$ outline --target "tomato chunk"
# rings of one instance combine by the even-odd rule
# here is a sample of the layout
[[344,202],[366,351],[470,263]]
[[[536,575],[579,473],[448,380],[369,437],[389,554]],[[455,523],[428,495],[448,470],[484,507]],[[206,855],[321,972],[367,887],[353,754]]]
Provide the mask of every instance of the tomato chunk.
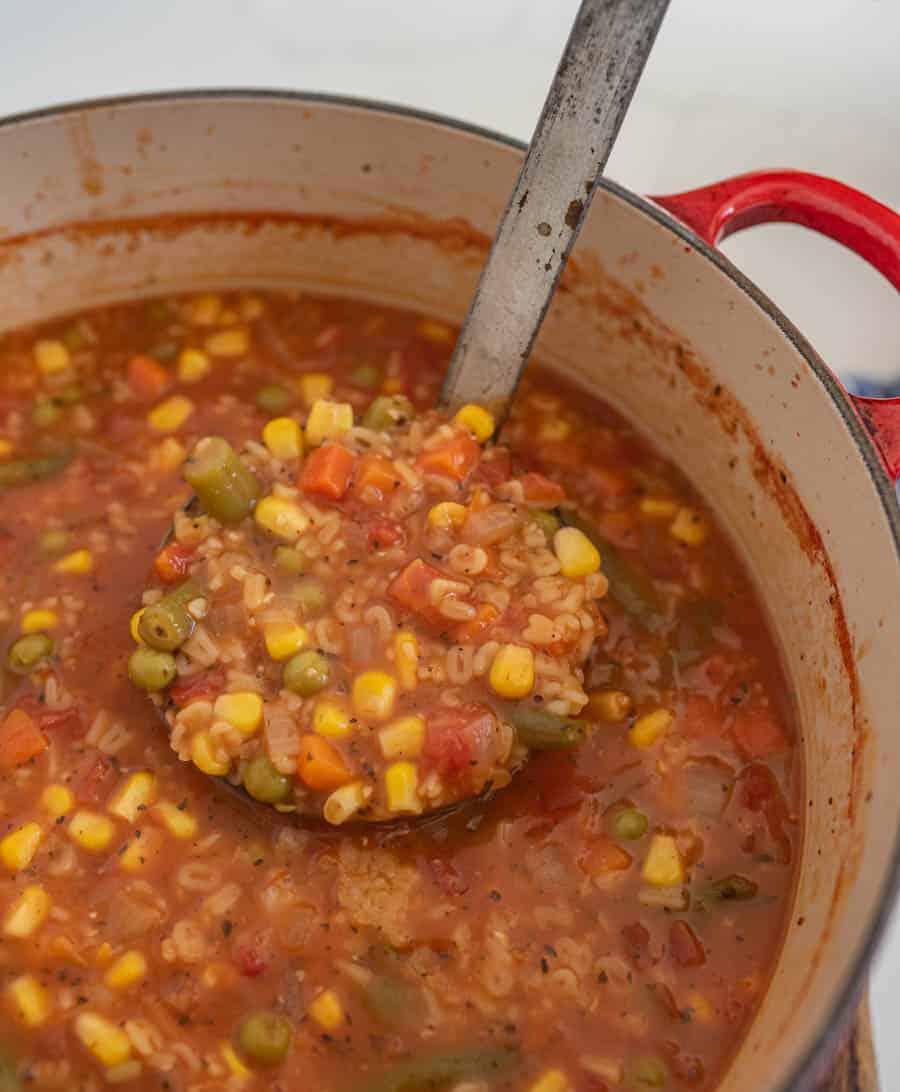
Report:
[[213,700],[221,693],[225,685],[225,674],[221,668],[214,668],[206,672],[180,680],[170,688],[169,695],[176,705],[182,708],[193,701],[202,700]]
[[309,455],[300,474],[299,485],[304,492],[337,500],[342,499],[347,492],[352,478],[355,460],[353,454],[341,445],[334,443],[328,443],[314,451]]
[[468,433],[458,433],[445,443],[425,451],[420,455],[417,461],[419,467],[423,472],[440,475],[458,481],[464,480],[479,462],[481,450],[477,442]]
[[187,575],[194,555],[194,550],[174,542],[166,546],[156,557],[154,561],[154,569],[162,582],[168,584],[174,584],[182,582]]
[[48,744],[46,738],[33,718],[21,708],[15,708],[8,713],[0,726],[0,770],[9,771],[37,756],[45,750]]
[[429,597],[429,587],[434,580],[444,577],[444,573],[417,557],[401,571],[388,586],[388,594],[397,602],[411,611],[429,617],[434,617],[436,613]]
[[531,503],[547,506],[552,506],[560,502],[564,497],[564,490],[559,484],[537,472],[529,472],[520,478],[525,500]]
[[423,751],[423,764],[449,779],[468,779],[482,763],[489,760],[491,745],[495,738],[494,717],[489,709],[476,703],[468,703],[457,707],[437,706],[426,713],[426,735]]
[[376,550],[388,548],[402,543],[405,537],[402,526],[390,520],[382,520],[374,523],[370,526],[368,534],[368,542],[370,549]]
[[787,739],[779,722],[770,709],[758,707],[753,709],[739,710],[733,719],[732,730],[736,745],[744,756],[749,759],[762,758],[784,751],[788,745]]
[[165,392],[172,382],[172,377],[163,365],[151,357],[144,355],[136,355],[130,359],[127,368],[127,380],[132,393],[141,400],[153,400],[159,397]]
[[677,964],[684,967],[694,967],[702,965],[706,962],[706,952],[691,927],[685,921],[675,921],[669,927],[669,945],[674,959]]

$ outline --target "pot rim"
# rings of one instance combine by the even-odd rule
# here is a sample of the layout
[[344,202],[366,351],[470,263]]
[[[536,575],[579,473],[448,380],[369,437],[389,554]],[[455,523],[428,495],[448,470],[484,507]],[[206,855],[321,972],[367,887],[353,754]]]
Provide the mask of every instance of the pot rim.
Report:
[[[657,204],[604,177],[599,179],[601,188],[643,214],[707,259],[732,281],[755,306],[769,318],[803,358],[837,410],[873,480],[897,553],[900,559],[900,508],[895,490],[873,440],[860,419],[841,383],[810,343],[777,305],[723,254]],[[172,103],[196,100],[248,101],[263,100],[335,106],[403,117],[483,139],[524,153],[527,143],[491,129],[435,112],[381,100],[323,92],[269,88],[213,88],[156,91],[95,98],[48,106],[0,118],[0,133],[18,125],[76,113],[150,103]],[[865,975],[900,897],[900,829],[895,834],[890,869],[879,896],[878,905],[859,952],[836,995],[829,1017],[816,1033],[813,1041],[776,1092],[789,1092],[811,1075],[833,1041],[834,1032],[847,1024],[862,987]]]

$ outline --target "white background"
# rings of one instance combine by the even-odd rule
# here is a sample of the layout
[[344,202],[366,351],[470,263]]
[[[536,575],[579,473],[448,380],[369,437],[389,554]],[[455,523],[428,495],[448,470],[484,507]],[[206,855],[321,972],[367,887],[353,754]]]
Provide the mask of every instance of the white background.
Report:
[[[528,139],[577,5],[575,0],[337,0],[80,0],[0,0],[0,116],[77,98],[174,87],[263,86],[329,91],[392,100],[457,116]],[[636,191],[664,194],[744,170],[782,165],[830,174],[900,208],[900,2],[888,0],[674,0],[607,173]],[[900,379],[900,309],[896,292],[854,256],[798,228],[771,226],[726,242],[729,255],[776,300],[837,371]],[[896,924],[876,967],[871,991],[884,1092],[900,1091],[900,924]]]

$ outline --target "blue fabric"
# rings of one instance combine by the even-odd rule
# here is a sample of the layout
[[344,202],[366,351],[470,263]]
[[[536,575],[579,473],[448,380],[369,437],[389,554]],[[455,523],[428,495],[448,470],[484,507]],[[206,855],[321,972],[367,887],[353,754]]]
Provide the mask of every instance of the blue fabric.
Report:
[[[875,381],[845,374],[840,377],[848,390],[852,393],[867,397],[880,398],[897,397],[900,393],[900,379],[894,379],[887,381]],[[900,480],[896,486],[898,498],[900,500]]]

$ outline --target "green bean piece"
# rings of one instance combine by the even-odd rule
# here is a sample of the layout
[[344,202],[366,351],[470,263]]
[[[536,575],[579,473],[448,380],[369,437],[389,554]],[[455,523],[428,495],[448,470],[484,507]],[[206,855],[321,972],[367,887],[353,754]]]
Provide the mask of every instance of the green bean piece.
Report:
[[62,552],[68,545],[70,536],[67,531],[60,529],[51,529],[40,533],[38,540],[38,545],[41,552],[46,555],[51,556]]
[[438,1092],[464,1081],[490,1080],[500,1077],[518,1063],[519,1053],[511,1048],[475,1048],[410,1058],[396,1063],[390,1068],[363,1085],[353,1084],[354,1092]]
[[236,1042],[241,1051],[250,1059],[263,1066],[274,1066],[280,1064],[288,1054],[293,1037],[293,1025],[283,1016],[275,1012],[262,1011],[253,1014],[245,1019],[237,1031]]
[[194,582],[187,581],[155,603],[147,606],[144,610],[138,625],[138,631],[141,638],[149,647],[160,651],[171,652],[179,648],[190,636],[194,629],[195,623],[186,606],[191,600],[202,597],[202,593]]
[[16,487],[47,479],[61,472],[71,461],[71,453],[65,452],[51,455],[36,456],[0,463],[0,488]]
[[679,608],[674,638],[674,647],[671,654],[678,667],[682,668],[690,666],[703,658],[713,641],[715,627],[721,623],[724,612],[722,602],[706,598],[696,598],[683,603]]
[[758,884],[740,875],[733,874],[711,883],[709,887],[709,893],[713,898],[724,901],[744,901],[754,898],[758,893]]
[[282,412],[292,403],[292,394],[285,388],[275,384],[264,386],[257,391],[256,398],[256,403],[259,408],[269,413],[277,414]]
[[151,692],[163,690],[174,681],[177,673],[175,658],[170,652],[162,651],[140,645],[130,656],[128,664],[128,675],[133,684],[139,688]]
[[665,1066],[657,1058],[647,1057],[635,1061],[631,1067],[630,1082],[633,1088],[639,1090],[664,1088],[667,1084],[668,1074]]
[[538,750],[568,749],[581,743],[585,735],[585,726],[583,722],[549,713],[530,704],[506,703],[501,708],[501,715],[515,727],[519,739],[527,748]]
[[613,836],[618,840],[632,841],[637,840],[644,836],[648,828],[648,821],[646,815],[634,808],[623,808],[614,814],[611,825]]
[[40,429],[50,427],[58,421],[62,412],[57,400],[43,396],[37,399],[32,409],[31,418],[33,424]]
[[316,650],[308,649],[300,652],[287,661],[283,669],[282,681],[285,688],[303,697],[308,697],[317,693],[327,686],[330,678],[330,665],[326,656]]
[[225,439],[213,436],[201,439],[183,466],[183,478],[193,489],[208,514],[225,524],[237,523],[249,515],[262,492],[262,485]]
[[309,617],[321,612],[327,604],[328,600],[327,592],[320,582],[312,578],[308,578],[298,582],[295,589],[294,595],[305,617]]
[[274,551],[275,563],[281,571],[290,575],[299,575],[303,573],[307,564],[307,560],[303,553],[294,548],[286,546],[277,546]]
[[29,673],[40,663],[52,655],[54,647],[52,639],[46,633],[32,633],[21,637],[11,645],[7,652],[7,665],[10,671],[19,675],[24,675]]
[[364,1003],[371,1014],[385,1024],[396,1026],[409,1026],[419,1022],[423,1007],[421,994],[414,986],[402,980],[383,975],[375,975],[366,986],[364,992]]
[[413,417],[415,412],[411,402],[403,395],[383,395],[375,398],[364,413],[362,424],[367,428],[377,431],[384,431],[403,425]]
[[555,533],[560,528],[560,521],[553,513],[542,509],[533,509],[530,514],[532,521],[538,524],[550,543]]
[[361,365],[350,373],[349,379],[354,385],[370,390],[374,389],[381,383],[381,373],[379,369],[372,365]]
[[260,754],[248,764],[243,775],[243,785],[247,792],[256,800],[270,804],[281,803],[289,797],[291,792],[291,784],[290,779],[278,771],[269,758]]

